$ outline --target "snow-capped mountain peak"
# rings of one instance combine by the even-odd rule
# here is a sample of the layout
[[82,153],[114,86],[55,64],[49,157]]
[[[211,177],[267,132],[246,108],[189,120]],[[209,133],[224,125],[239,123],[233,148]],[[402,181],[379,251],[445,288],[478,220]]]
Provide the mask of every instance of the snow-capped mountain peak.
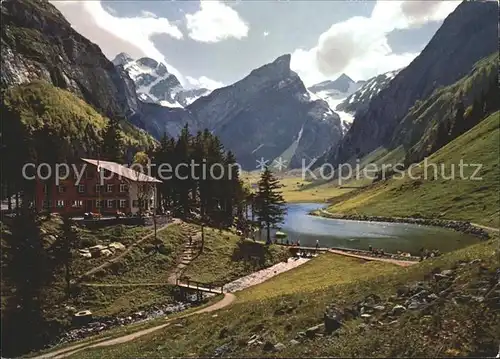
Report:
[[312,86],[308,88],[308,91],[317,97],[327,102],[330,108],[336,112],[340,116],[342,127],[342,132],[346,133],[350,126],[353,120],[353,116],[346,112],[340,111],[336,111],[336,107],[345,99],[356,91],[363,85],[362,81],[356,82],[347,75],[342,73],[336,80],[327,80]]
[[334,108],[339,111],[344,111],[353,114],[359,111],[366,109],[370,100],[389,84],[390,82],[402,69],[396,70],[381,74],[369,79],[370,80],[365,81],[359,89],[350,95],[343,101]]
[[126,53],[119,53],[112,62],[117,66],[122,66],[126,71],[135,84],[137,94],[139,99],[144,102],[156,103],[168,107],[185,107],[191,103],[199,97],[208,95],[211,91],[205,88],[189,89],[184,89],[176,76],[168,72],[167,67],[162,63],[148,57],[143,57],[139,59],[135,60]]

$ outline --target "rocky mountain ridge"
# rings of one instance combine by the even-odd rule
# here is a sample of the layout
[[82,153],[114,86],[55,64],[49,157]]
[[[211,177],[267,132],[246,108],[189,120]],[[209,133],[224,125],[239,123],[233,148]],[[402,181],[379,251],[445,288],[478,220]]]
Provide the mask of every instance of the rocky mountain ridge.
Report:
[[366,110],[372,98],[377,95],[380,91],[388,86],[390,82],[402,69],[397,69],[399,70],[390,71],[373,77],[363,82],[359,88],[334,107],[333,110],[346,112],[353,115],[359,112]]
[[127,76],[123,71],[116,67],[104,56],[99,47],[75,31],[70,24],[55,7],[46,1],[6,1],[2,3],[1,10],[2,21],[1,36],[1,71],[0,82],[2,88],[41,79],[74,93],[109,117],[131,116],[138,110],[139,104],[134,90],[129,88],[125,80]]
[[[160,139],[164,133],[176,137],[186,123],[192,132],[208,129],[219,136],[226,148],[233,151],[239,163],[246,169],[255,169],[256,160],[263,158],[270,163],[282,155],[289,166],[300,166],[302,158],[306,160],[320,156],[325,150],[340,140],[342,132],[339,116],[333,112],[325,101],[313,97],[307,90],[297,74],[290,70],[290,55],[281,56],[273,62],[254,70],[243,79],[231,85],[216,90],[190,103],[189,97],[201,95],[197,90],[179,92],[179,81],[169,73],[165,66],[149,58],[144,58],[131,62],[131,57],[121,53],[115,60],[116,66],[104,56],[99,47],[76,32],[57,9],[47,1],[20,0],[3,2],[1,10],[3,23],[1,35],[2,46],[1,83],[3,88],[36,80],[43,80],[57,87],[71,91],[107,117],[125,119]],[[174,108],[144,101],[160,99],[163,94],[163,101],[184,103],[186,108]],[[141,95],[149,95],[149,99]]]
[[325,101],[311,96],[297,74],[289,69],[291,55],[287,54],[279,57],[271,63],[254,70],[243,79],[229,86],[217,89],[208,95],[198,99],[184,109],[166,108],[148,104],[142,124],[148,131],[159,137],[165,132],[172,136],[176,136],[184,124],[188,124],[193,132],[207,128],[219,137],[224,145],[235,153],[237,160],[246,169],[255,169],[256,161],[263,158],[271,164],[274,159],[281,156],[292,167],[301,165],[302,158],[307,160],[318,157],[327,147],[341,139],[342,131],[339,116],[333,112]]
[[169,72],[166,66],[162,63],[148,57],[144,57],[134,60],[130,55],[123,53],[119,53],[112,61],[116,66],[126,71],[135,84],[137,96],[142,102],[155,103],[169,107],[185,107],[201,96],[208,95],[211,91],[205,88],[201,88],[185,89],[175,75]]
[[462,2],[445,20],[440,28],[418,57],[408,66],[399,72],[391,81],[388,87],[379,92],[370,102],[367,109],[362,115],[357,117],[349,131],[339,144],[334,146],[316,163],[317,167],[326,162],[334,165],[355,160],[362,157],[379,147],[388,146],[393,138],[395,127],[417,100],[424,100],[440,87],[452,84],[467,74],[476,62],[494,52],[498,48],[497,21],[498,4],[490,1]]

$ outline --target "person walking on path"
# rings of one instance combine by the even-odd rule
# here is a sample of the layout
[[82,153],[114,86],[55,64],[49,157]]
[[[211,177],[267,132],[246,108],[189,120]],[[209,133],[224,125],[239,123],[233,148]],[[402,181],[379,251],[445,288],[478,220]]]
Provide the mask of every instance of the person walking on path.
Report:
[[317,238],[315,247],[316,253],[318,251],[319,247],[319,241]]

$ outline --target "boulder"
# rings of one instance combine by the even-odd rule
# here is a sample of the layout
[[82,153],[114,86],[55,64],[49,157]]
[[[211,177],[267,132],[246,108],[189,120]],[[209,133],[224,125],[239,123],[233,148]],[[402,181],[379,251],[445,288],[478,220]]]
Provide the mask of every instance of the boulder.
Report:
[[328,308],[327,308],[324,314],[324,325],[326,333],[330,334],[339,329],[342,325],[342,323],[344,319],[344,312],[335,307],[330,307]]
[[88,324],[92,319],[92,314],[90,310],[82,310],[84,311],[80,311],[74,314],[73,319],[73,324],[76,326],[80,326]]
[[444,270],[439,274],[447,276],[451,276],[453,274],[453,270]]
[[396,305],[392,308],[391,313],[391,315],[397,316],[403,314],[406,310],[406,308],[404,306],[400,305]]
[[324,326],[324,324],[320,324],[315,326],[314,326],[307,329],[305,333],[305,335],[309,338],[313,338]]
[[263,347],[263,350],[267,352],[270,351],[274,350],[274,346],[270,341],[266,341]]
[[112,248],[116,250],[125,250],[126,248],[122,243],[118,242],[113,242],[108,245],[109,248]]
[[438,295],[434,294],[436,293],[432,293],[428,295],[427,298],[427,299],[431,301],[434,300],[438,299]]
[[286,347],[285,345],[281,343],[276,343],[278,344],[274,345],[274,350],[277,351],[281,351],[287,348]]
[[408,305],[407,309],[410,310],[415,310],[419,309],[422,305],[422,303],[416,300],[412,300]]
[[104,249],[100,251],[100,256],[107,257],[109,257],[113,255],[113,252],[111,250],[107,249]]
[[306,337],[306,333],[304,332],[298,332],[295,338],[296,339],[301,339]]

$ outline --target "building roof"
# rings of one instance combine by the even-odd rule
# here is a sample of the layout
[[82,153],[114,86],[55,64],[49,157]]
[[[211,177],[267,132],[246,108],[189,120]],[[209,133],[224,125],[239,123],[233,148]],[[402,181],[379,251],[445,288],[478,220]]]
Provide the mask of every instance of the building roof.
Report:
[[91,164],[95,166],[100,170],[100,168],[107,170],[121,177],[137,182],[145,182],[162,183],[162,181],[150,176],[114,162],[101,160],[88,159],[82,158],[81,160],[87,163]]

